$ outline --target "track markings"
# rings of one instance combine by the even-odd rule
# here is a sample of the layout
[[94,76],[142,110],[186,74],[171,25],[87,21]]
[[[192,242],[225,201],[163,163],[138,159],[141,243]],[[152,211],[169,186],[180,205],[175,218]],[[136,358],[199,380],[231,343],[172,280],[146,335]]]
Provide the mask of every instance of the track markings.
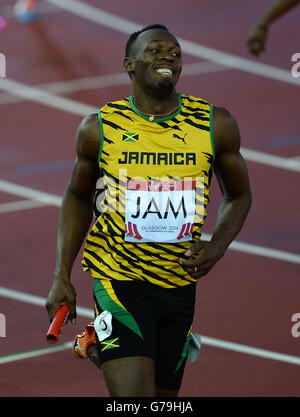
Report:
[[[83,117],[88,114],[96,112],[96,107],[95,107],[53,94],[35,87],[28,86],[16,81],[6,78],[0,78],[0,89],[10,93],[19,97],[25,98],[35,102]],[[241,153],[245,158],[251,161],[265,165],[296,172],[300,172],[300,163],[297,159],[285,158],[257,151],[252,150],[242,147],[241,149]]]
[[[296,78],[292,76],[291,71],[286,70],[269,65],[257,62],[228,53],[193,42],[178,38],[184,52],[185,53],[198,58],[209,60],[218,64],[243,71],[249,73],[261,76],[291,84],[300,86],[300,78]],[[77,0],[46,0],[50,3],[80,17],[128,35],[137,30],[141,29],[144,26],[137,23],[120,17],[95,7],[89,5]]]
[[53,205],[60,208],[62,197],[58,196],[48,193],[36,190],[32,188],[27,187],[1,180],[0,181],[0,191],[10,194],[29,199],[34,200],[47,205]]
[[23,200],[19,201],[7,203],[4,203],[0,204],[0,213],[14,212],[28,209],[37,208],[45,206],[45,204],[36,200]]
[[[94,90],[99,88],[103,88],[127,85],[132,85],[127,73],[123,72],[123,73],[110,74],[84,78],[71,80],[48,83],[34,86],[35,87],[54,94],[60,95],[83,91]],[[229,70],[231,69],[212,62],[204,61],[201,62],[189,63],[183,65],[183,69],[181,77],[192,76],[203,74],[207,74]],[[0,104],[20,103],[27,98],[22,97],[17,97],[8,93],[2,93],[0,96]]]
[[280,168],[297,172],[300,172],[300,161],[296,158],[285,158],[270,154],[257,151],[244,148],[241,148],[241,153],[244,158],[249,161],[262,164],[273,167]]
[[218,339],[204,336],[201,336],[203,343],[207,345],[228,350],[246,354],[263,358],[298,365],[300,365],[300,357],[280,353],[263,349],[253,347],[246,345],[239,344]]
[[[228,249],[234,250],[257,256],[260,256],[279,260],[297,264],[300,264],[300,255],[298,254],[288,252],[274,249],[252,244],[247,243],[238,241],[234,241],[229,245]],[[201,237],[205,240],[211,240],[211,235],[203,233],[202,232]]]
[[43,348],[27,351],[11,354],[0,357],[0,365],[21,360],[33,358],[37,357],[51,353],[56,353],[67,349],[71,349],[72,345],[72,342],[66,342],[55,346]]
[[[3,287],[0,287],[0,296],[11,299],[17,301],[24,302],[33,305],[44,307],[46,299],[42,297],[7,288]],[[77,310],[77,314],[83,317],[86,317],[90,319],[94,317],[93,309],[89,309],[84,307],[77,306],[76,309]]]
[[[223,340],[209,337],[201,335],[202,343],[209,346],[241,353],[263,358],[287,363],[296,365],[300,365],[300,357],[267,350]],[[72,348],[72,342],[67,342],[56,346],[38,349],[1,356],[0,359],[0,364],[3,364],[36,357],[47,354],[54,353]],[[0,288],[0,296],[27,303],[44,307],[45,299],[41,297],[1,287]],[[92,319],[94,316],[93,310],[82,307],[77,307],[77,315],[86,317]]]
[[[186,51],[192,55],[211,60],[223,65],[277,80],[299,85],[300,80],[287,78],[290,72],[262,64],[258,64],[248,60],[218,51],[187,41],[182,41]],[[297,357],[255,348],[248,346],[202,336],[203,343],[208,345],[262,357],[300,365],[300,358]],[[70,348],[72,341],[55,347],[39,349],[28,352],[19,353],[0,358],[0,363],[5,363],[26,358],[33,357]],[[34,203],[44,205],[43,201],[47,201],[54,205],[61,201],[60,197],[44,193],[14,184],[8,187],[21,194],[25,188],[34,194],[36,199]],[[75,11],[70,9],[75,3],[91,9],[95,9],[78,1],[60,0],[59,2],[55,0],[49,0],[50,3],[56,4],[60,7],[68,5],[69,11]],[[36,90],[36,97],[31,89],[31,100],[47,105],[47,100],[52,96],[42,95]],[[125,30],[126,24],[120,25],[120,18],[116,19],[108,19],[106,25],[117,30]],[[44,303],[44,299],[27,294],[19,295],[19,301],[31,300],[30,302],[34,299]],[[257,156],[263,158],[265,154],[259,152],[243,149],[248,152],[248,159],[251,158],[250,152],[254,161],[259,163]],[[272,155],[268,165],[277,166],[278,160],[281,164],[283,159]],[[65,99],[57,102],[54,107],[59,108],[70,104],[71,100]],[[296,171],[300,170],[296,160],[292,160],[291,167],[285,168]],[[242,244],[246,252],[251,246],[255,252],[258,247],[255,245]],[[288,254],[297,258],[292,258],[294,262],[299,263],[299,255],[293,254]],[[79,106],[74,105],[74,114],[80,114]],[[5,289],[6,295],[12,295],[11,290]],[[21,91],[21,96],[26,98],[26,92]],[[287,254],[286,252],[278,251],[273,251],[279,254]],[[91,310],[85,308],[86,314],[90,314]],[[33,205],[34,200],[27,200],[27,205],[31,201]],[[9,204],[15,204],[20,202],[6,203]],[[124,33],[131,33],[132,29]],[[90,113],[85,111],[84,115]],[[89,20],[94,20],[89,16]],[[249,66],[250,61],[253,65]],[[68,110],[64,107],[64,111]]]
[[0,78],[0,89],[1,89],[12,94],[32,101],[41,104],[66,112],[77,115],[82,117],[94,112],[96,112],[97,108],[89,105],[72,100],[67,98],[52,94],[46,91],[40,89],[36,87],[28,86],[22,83],[12,80],[8,78]]
[[[27,187],[22,186],[12,183],[6,181],[0,180],[0,191],[10,194],[29,199],[34,200],[46,205],[61,207],[62,197],[43,192]],[[293,263],[300,264],[300,255],[298,254],[288,252],[265,247],[261,246],[238,241],[233,241],[229,247],[229,249],[251,254]],[[203,233],[202,238],[210,241],[211,235]]]

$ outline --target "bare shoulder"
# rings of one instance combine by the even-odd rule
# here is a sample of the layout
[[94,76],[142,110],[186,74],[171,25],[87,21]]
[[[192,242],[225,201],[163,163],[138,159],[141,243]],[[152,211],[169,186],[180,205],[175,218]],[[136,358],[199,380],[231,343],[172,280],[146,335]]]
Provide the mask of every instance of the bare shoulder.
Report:
[[225,107],[213,106],[213,134],[215,150],[216,156],[224,152],[231,152],[238,153],[240,148],[240,134],[238,125],[236,119]]
[[82,120],[77,130],[76,139],[76,149],[78,157],[85,158],[83,159],[97,160],[100,144],[100,135],[101,135],[99,126],[98,115],[95,113],[87,116]]

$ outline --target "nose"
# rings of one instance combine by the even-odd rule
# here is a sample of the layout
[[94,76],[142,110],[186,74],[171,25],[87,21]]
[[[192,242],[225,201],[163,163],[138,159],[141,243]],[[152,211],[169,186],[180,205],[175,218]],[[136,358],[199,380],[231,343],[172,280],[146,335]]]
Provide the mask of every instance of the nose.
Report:
[[174,61],[174,57],[170,51],[163,50],[160,55],[159,58],[161,61],[166,60],[164,61],[172,62]]
[[174,61],[174,57],[168,54],[164,55],[163,54],[160,58],[161,61],[172,62]]

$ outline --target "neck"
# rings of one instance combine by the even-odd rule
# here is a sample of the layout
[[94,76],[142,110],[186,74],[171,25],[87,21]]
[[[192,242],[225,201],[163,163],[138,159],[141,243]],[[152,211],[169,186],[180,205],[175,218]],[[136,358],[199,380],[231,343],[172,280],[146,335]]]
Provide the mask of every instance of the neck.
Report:
[[179,106],[179,101],[178,96],[175,90],[168,94],[150,95],[146,93],[139,91],[134,91],[134,105],[137,109],[137,110],[146,115],[160,115],[160,116],[164,115],[169,114]]

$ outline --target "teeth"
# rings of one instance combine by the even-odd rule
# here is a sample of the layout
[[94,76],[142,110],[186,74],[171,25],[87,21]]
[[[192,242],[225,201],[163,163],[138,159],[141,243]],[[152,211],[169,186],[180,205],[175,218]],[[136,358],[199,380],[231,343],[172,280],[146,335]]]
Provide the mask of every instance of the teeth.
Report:
[[168,75],[172,75],[172,70],[165,68],[161,68],[157,69],[157,72],[163,74]]

